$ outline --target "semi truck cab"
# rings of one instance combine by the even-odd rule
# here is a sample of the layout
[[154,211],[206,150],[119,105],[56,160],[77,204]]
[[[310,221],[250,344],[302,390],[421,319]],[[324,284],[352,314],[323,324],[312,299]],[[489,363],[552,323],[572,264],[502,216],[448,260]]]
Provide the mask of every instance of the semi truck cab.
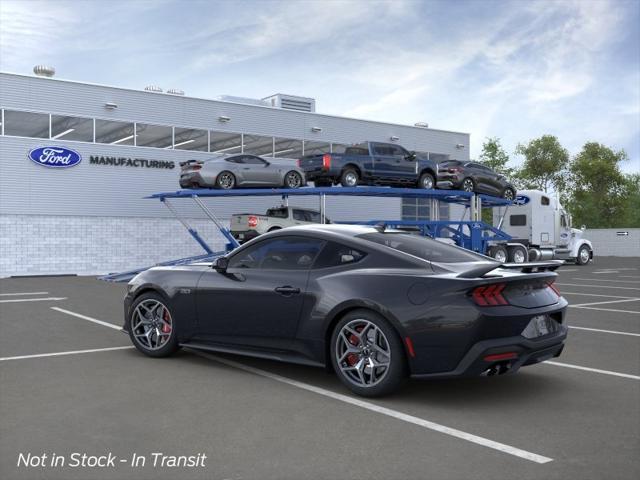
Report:
[[578,229],[572,227],[572,220],[570,214],[565,210],[557,199],[543,192],[535,190],[525,190],[518,193],[513,205],[507,207],[495,208],[493,212],[493,224],[504,231],[513,238],[507,243],[496,243],[489,248],[488,254],[501,261],[533,261],[555,259],[571,260],[581,265],[585,264],[593,259],[593,248],[591,242],[584,238],[585,227]]

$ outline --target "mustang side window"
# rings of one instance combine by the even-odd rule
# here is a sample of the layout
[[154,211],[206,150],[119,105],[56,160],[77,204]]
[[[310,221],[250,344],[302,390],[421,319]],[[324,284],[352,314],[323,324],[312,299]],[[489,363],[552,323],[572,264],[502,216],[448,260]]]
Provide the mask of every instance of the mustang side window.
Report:
[[260,242],[231,257],[228,268],[249,269],[271,269],[302,270],[310,268],[324,245],[324,241],[315,239],[300,237],[280,237]]
[[348,246],[333,242],[328,242],[318,257],[312,268],[326,268],[350,264],[358,262],[367,255],[363,252]]

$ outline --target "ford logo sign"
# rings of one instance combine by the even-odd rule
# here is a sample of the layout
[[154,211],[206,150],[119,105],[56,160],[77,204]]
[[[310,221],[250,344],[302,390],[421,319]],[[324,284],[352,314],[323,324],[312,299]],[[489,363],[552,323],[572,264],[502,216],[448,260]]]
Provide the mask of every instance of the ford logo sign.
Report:
[[35,163],[46,167],[55,168],[67,168],[72,167],[80,163],[82,159],[81,155],[73,150],[67,148],[50,146],[48,147],[41,147],[33,149],[28,153],[28,158]]
[[529,204],[530,199],[528,196],[524,195],[517,195],[515,201],[514,199],[514,204],[517,205],[526,205],[528,202]]

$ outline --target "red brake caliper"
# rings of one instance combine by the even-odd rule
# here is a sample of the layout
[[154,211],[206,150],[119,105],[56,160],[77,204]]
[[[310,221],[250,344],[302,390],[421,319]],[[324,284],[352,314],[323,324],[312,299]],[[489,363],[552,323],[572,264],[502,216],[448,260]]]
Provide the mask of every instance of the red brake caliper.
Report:
[[168,312],[167,313],[166,309],[163,315],[163,318],[166,323],[163,323],[162,329],[161,329],[163,333],[170,333],[171,329],[170,324],[170,320]]
[[[358,354],[352,353],[351,353],[347,356],[346,360],[349,366],[353,366],[357,363],[360,358]],[[349,343],[350,343],[354,346],[356,346],[360,343],[356,335],[352,334],[351,334],[348,339]],[[361,332],[364,328],[364,326],[356,327],[356,331]]]

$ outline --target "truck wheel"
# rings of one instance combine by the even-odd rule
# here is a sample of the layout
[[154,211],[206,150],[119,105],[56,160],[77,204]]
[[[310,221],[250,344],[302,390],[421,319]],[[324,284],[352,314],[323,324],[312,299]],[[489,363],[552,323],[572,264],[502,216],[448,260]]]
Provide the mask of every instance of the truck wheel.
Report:
[[517,246],[509,248],[509,261],[513,263],[523,263],[527,262],[528,254],[527,250],[523,247]]
[[464,191],[469,192],[474,192],[475,190],[475,182],[470,178],[465,178],[462,183],[460,188]]
[[435,185],[435,181],[433,175],[429,173],[423,173],[420,177],[418,183],[418,188],[425,189],[434,189]]
[[340,180],[341,185],[344,187],[354,187],[358,185],[359,180],[359,176],[356,170],[352,168],[346,168],[342,173]]
[[490,252],[490,256],[499,262],[504,263],[506,263],[508,258],[508,254],[507,249],[503,246],[493,246]]
[[590,260],[591,255],[590,254],[590,250],[588,246],[587,245],[583,245],[578,249],[578,254],[576,258],[576,263],[579,265],[586,265]]
[[221,189],[234,189],[236,182],[235,176],[231,172],[227,171],[223,171],[217,176],[216,181],[216,186]]

